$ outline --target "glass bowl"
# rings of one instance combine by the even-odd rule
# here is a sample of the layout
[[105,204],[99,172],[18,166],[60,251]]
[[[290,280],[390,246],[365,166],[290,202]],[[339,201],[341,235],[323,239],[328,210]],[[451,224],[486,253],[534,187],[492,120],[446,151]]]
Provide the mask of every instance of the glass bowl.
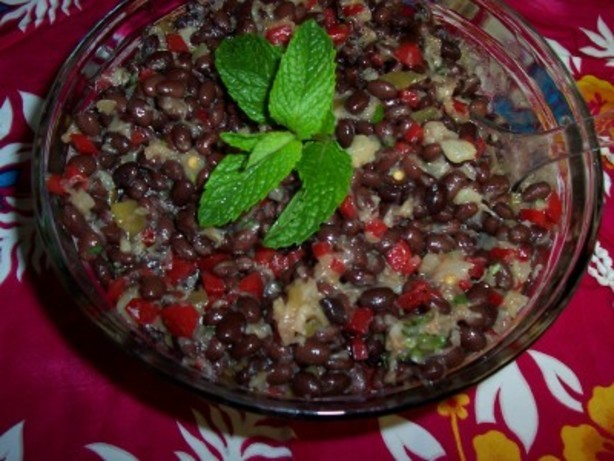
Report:
[[[86,106],[93,96],[96,78],[117,63],[126,59],[136,47],[140,33],[147,26],[182,6],[182,1],[127,0],[119,4],[87,35],[66,61],[50,91],[38,133],[33,166],[33,185],[38,226],[52,262],[71,296],[98,326],[123,349],[159,371],[213,401],[237,406],[248,410],[292,417],[336,417],[369,416],[397,411],[440,398],[481,380],[515,358],[543,333],[562,311],[574,292],[588,264],[595,242],[602,204],[602,172],[599,156],[590,154],[553,164],[548,172],[555,178],[562,201],[563,215],[547,264],[528,304],[498,341],[437,380],[418,382],[406,387],[392,389],[376,395],[302,399],[298,398],[286,399],[253,393],[244,389],[211,382],[196,369],[185,366],[171,351],[153,346],[148,338],[121,319],[108,303],[90,268],[82,264],[70,234],[58,223],[59,201],[46,189],[47,174],[61,171],[66,159],[66,148],[61,139],[75,111]],[[433,15],[442,24],[463,40],[471,51],[472,65],[480,69],[482,81],[496,111],[501,113],[514,131],[548,130],[569,122],[582,120],[589,115],[571,76],[554,53],[537,33],[503,3],[495,0],[445,0],[431,3]],[[582,126],[572,134],[572,142],[597,148],[596,137],[590,126]]]

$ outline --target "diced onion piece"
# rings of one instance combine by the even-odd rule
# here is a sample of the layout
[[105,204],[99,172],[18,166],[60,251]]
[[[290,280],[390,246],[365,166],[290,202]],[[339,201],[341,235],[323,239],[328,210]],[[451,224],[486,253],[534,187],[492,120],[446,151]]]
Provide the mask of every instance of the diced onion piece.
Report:
[[500,305],[500,310],[507,312],[510,317],[515,317],[522,308],[528,304],[529,298],[526,296],[516,291],[509,291],[505,296],[501,306]]
[[380,79],[392,84],[397,90],[404,89],[412,85],[425,79],[427,75],[411,71],[392,71],[381,76]]
[[90,215],[91,211],[95,205],[95,202],[91,195],[82,189],[70,190],[70,202],[80,211],[82,215],[86,217]]
[[96,107],[98,111],[106,115],[110,115],[114,112],[117,105],[117,101],[108,99],[102,99],[96,102]]
[[453,200],[454,204],[459,205],[469,203],[476,203],[478,204],[482,202],[482,195],[472,187],[465,187],[460,190],[456,195]]
[[286,302],[280,297],[273,303],[273,315],[281,340],[284,345],[303,342],[310,332],[314,332],[313,325],[319,325],[324,326],[328,325],[328,321],[319,304],[320,296],[315,281],[312,279],[304,281],[297,278],[288,288],[288,297]]
[[139,205],[135,200],[125,200],[127,201],[118,202],[111,205],[111,212],[115,221],[120,228],[127,232],[129,236],[134,236],[141,232],[145,227],[147,223],[146,214],[147,216],[147,210]]
[[375,160],[375,154],[380,149],[381,145],[377,138],[360,134],[359,134],[354,137],[351,145],[346,149],[352,159],[352,165],[354,168],[358,168]]
[[458,139],[458,134],[448,129],[442,122],[438,121],[428,121],[423,125],[424,135],[423,142],[425,145],[440,142],[444,140],[454,139]]
[[477,149],[471,142],[459,139],[449,139],[440,141],[440,144],[444,154],[452,163],[460,163],[475,159],[477,155]]

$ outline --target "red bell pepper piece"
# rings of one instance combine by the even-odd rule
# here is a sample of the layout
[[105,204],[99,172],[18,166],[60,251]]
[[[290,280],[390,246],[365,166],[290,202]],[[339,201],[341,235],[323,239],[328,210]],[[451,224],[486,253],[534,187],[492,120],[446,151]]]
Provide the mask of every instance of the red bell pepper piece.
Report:
[[424,137],[424,131],[421,125],[416,122],[412,122],[404,134],[404,138],[407,142],[412,144],[421,143]]
[[345,273],[347,269],[345,263],[341,260],[337,258],[333,258],[330,264],[330,269],[338,274],[342,274]]
[[411,42],[402,42],[399,46],[393,53],[396,59],[398,60],[407,67],[411,69],[422,67],[424,63],[422,52],[419,47],[417,43]]
[[349,17],[355,16],[359,14],[364,11],[365,7],[363,4],[357,3],[356,4],[352,4],[348,5],[342,7],[342,12],[344,16]]
[[315,257],[319,259],[326,255],[333,253],[333,247],[331,243],[326,241],[317,241],[312,246],[312,252]]
[[219,263],[230,259],[230,255],[226,253],[215,253],[202,257],[198,262],[198,266],[201,271],[207,272],[211,272],[214,268]]
[[262,299],[264,287],[262,279],[258,272],[252,272],[240,280],[237,287],[239,292],[245,293],[249,294],[258,299]]
[[376,238],[380,239],[384,236],[388,229],[388,226],[380,219],[376,218],[365,224],[365,232],[371,234]]
[[211,273],[207,272],[202,272],[201,277],[205,291],[210,297],[217,298],[221,296],[226,292],[227,288],[225,281],[221,278]]
[[326,28],[327,33],[332,40],[335,46],[338,46],[344,43],[349,37],[351,32],[351,28],[349,24],[342,23],[336,24]]
[[421,262],[419,255],[412,256],[411,249],[405,240],[398,240],[386,254],[386,260],[393,270],[404,275],[409,275],[415,271]]
[[271,44],[276,45],[286,45],[289,41],[292,35],[293,31],[292,27],[287,24],[283,24],[274,26],[266,30],[265,37]]
[[171,266],[166,272],[166,279],[174,285],[184,280],[195,273],[197,267],[195,262],[175,257],[174,257],[172,261]]
[[397,298],[396,302],[399,307],[405,310],[412,310],[428,302],[433,294],[433,290],[428,283],[422,280],[416,280],[411,283],[410,287]]
[[547,220],[552,224],[558,224],[561,218],[562,214],[562,204],[561,200],[559,196],[556,192],[552,191],[549,195],[547,199],[547,204],[545,212]]
[[47,189],[49,193],[56,195],[64,195],[67,193],[64,187],[63,180],[62,176],[57,174],[52,174],[47,177],[46,184]]
[[363,361],[369,359],[368,349],[365,342],[362,338],[358,337],[354,337],[351,341],[350,346],[352,356],[355,361]]
[[349,194],[343,201],[339,207],[339,210],[343,216],[347,219],[353,219],[357,218],[358,214],[353,197]]
[[172,335],[178,337],[192,337],[196,328],[197,327],[200,315],[193,306],[189,305],[177,304],[165,308],[161,310],[160,314],[163,322]]
[[364,335],[368,333],[371,322],[372,323],[374,316],[372,309],[365,307],[357,307],[354,311],[350,319],[346,325],[346,329],[358,335]]
[[126,311],[134,321],[140,325],[145,325],[153,323],[159,315],[160,309],[152,303],[141,298],[134,298],[126,305]]
[[415,90],[408,89],[404,89],[399,91],[399,98],[411,108],[416,110],[420,106],[421,98],[419,92]]
[[189,48],[187,44],[181,35],[177,33],[168,33],[166,36],[167,46],[170,51],[180,53],[189,52]]
[[493,289],[491,289],[488,295],[487,299],[487,303],[495,307],[499,307],[503,302],[504,299],[502,295],[498,292]]
[[115,304],[119,299],[126,289],[127,283],[124,278],[119,278],[111,281],[107,288],[107,297],[110,303]]
[[70,136],[70,142],[77,151],[82,154],[93,155],[97,154],[99,151],[98,147],[95,144],[89,137],[84,134],[80,133],[72,133]]

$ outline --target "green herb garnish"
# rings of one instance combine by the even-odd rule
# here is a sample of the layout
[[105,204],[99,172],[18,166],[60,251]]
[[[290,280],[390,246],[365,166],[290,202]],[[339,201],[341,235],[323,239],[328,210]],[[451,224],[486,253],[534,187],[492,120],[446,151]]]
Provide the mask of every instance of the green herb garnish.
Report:
[[254,133],[222,133],[221,139],[243,153],[227,155],[212,172],[200,200],[198,215],[199,224],[203,227],[221,226],[233,221],[263,199],[295,169],[303,185],[281,214],[264,239],[265,246],[278,248],[301,243],[316,231],[322,222],[329,218],[348,193],[352,175],[351,158],[330,136],[334,131],[335,120],[332,109],[335,86],[335,52],[333,44],[326,32],[311,19],[298,27],[284,52],[270,44],[264,38],[253,35],[245,35],[224,40],[216,51],[215,62],[218,71],[231,96],[251,119],[261,124],[278,125],[287,129]]

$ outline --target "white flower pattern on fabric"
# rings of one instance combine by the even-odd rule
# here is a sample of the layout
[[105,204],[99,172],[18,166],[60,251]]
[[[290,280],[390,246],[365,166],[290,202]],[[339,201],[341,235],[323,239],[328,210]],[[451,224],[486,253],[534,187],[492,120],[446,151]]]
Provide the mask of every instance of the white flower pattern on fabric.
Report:
[[475,411],[477,423],[496,423],[496,408],[499,407],[505,424],[518,438],[522,443],[526,453],[528,453],[536,438],[539,421],[536,401],[532,391],[517,362],[513,362],[478,385],[476,389],[475,400]]
[[571,395],[571,391],[578,395],[583,395],[582,386],[577,376],[569,367],[559,360],[547,354],[534,350],[529,350],[528,353],[537,364],[542,374],[548,388],[553,396],[561,403],[569,408],[578,412],[583,412],[582,401]]
[[269,459],[288,460],[292,458],[292,453],[285,443],[295,436],[290,426],[277,427],[265,424],[266,418],[255,414],[242,412],[226,407],[218,407],[211,405],[208,409],[208,418],[196,410],[192,410],[198,427],[198,434],[194,435],[188,429],[178,422],[179,429],[186,442],[196,455],[196,458],[187,452],[179,451],[174,453],[180,461],[209,461],[213,460],[224,461],[238,461],[254,459]]
[[86,449],[87,448],[99,456],[102,460],[107,461],[138,461],[138,459],[126,451],[113,445],[108,444],[104,443],[95,443],[86,445]]
[[23,461],[23,428],[25,421],[22,421],[15,425],[3,434],[0,437],[0,459],[4,461]]
[[[16,120],[14,106],[7,97],[0,106],[0,286],[15,269],[17,279],[21,281],[29,259],[35,270],[40,271],[43,258],[43,248],[38,241],[34,222],[32,200],[28,198],[19,198],[9,195],[11,190],[20,174],[29,167],[31,155],[32,144],[16,143],[8,143],[2,146],[2,141],[8,136]],[[21,107],[21,114],[26,124],[34,130],[38,123],[42,99],[35,95],[25,92],[19,92]]]
[[614,35],[609,27],[600,15],[597,21],[597,32],[582,28],[581,29],[596,46],[583,47],[579,50],[589,56],[598,58],[607,59],[607,66],[614,67]]
[[546,39],[546,41],[559,57],[571,73],[580,73],[582,64],[582,60],[580,57],[572,55],[573,54],[557,41],[550,39]]
[[0,26],[6,24],[15,20],[19,20],[18,27],[24,33],[33,22],[34,27],[39,27],[47,17],[50,24],[54,23],[59,9],[66,15],[69,15],[69,8],[74,4],[77,8],[82,9],[78,0],[5,0],[0,3],[10,6],[9,12],[0,17]]
[[608,251],[597,241],[596,247],[591,259],[588,269],[588,273],[602,286],[609,287],[614,291],[614,263]]
[[410,454],[417,456],[419,459],[434,460],[444,457],[446,457],[446,453],[439,441],[429,432],[418,424],[396,415],[389,415],[391,416],[380,417],[378,421],[382,438],[387,448],[396,461],[412,461]]

